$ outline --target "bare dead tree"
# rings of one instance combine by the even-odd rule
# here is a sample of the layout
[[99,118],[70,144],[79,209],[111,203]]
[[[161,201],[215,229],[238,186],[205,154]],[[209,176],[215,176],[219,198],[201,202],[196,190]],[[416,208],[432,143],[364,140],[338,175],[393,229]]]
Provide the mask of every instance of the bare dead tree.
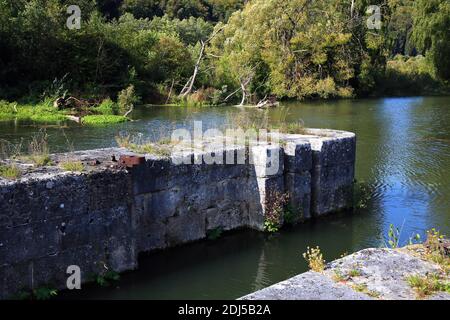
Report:
[[131,104],[129,109],[124,115],[124,117],[128,117],[128,115],[132,113],[134,109],[134,104]]
[[170,100],[172,94],[173,86],[174,88],[175,79],[173,79],[172,82],[168,96],[166,100],[166,103],[167,105]]
[[350,14],[352,20],[354,16],[355,2],[356,1],[352,0],[351,5],[351,10]]
[[248,94],[247,89],[248,84],[252,81],[253,77],[253,73],[250,74],[245,77],[241,77],[240,79],[240,83],[242,94],[242,99],[240,104],[239,105],[239,106],[243,106],[247,97]]

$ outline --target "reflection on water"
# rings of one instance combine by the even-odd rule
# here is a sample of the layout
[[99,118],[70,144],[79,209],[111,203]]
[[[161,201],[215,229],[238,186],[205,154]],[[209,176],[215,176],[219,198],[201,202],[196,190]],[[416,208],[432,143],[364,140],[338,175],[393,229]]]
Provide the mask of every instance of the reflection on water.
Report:
[[[450,97],[417,98],[395,98],[285,104],[290,109],[286,121],[296,122],[302,119],[307,126],[348,130],[357,133],[357,179],[370,193],[365,208],[310,222],[271,237],[254,232],[245,231],[226,235],[218,241],[198,243],[162,252],[154,253],[141,258],[139,270],[124,275],[118,284],[119,288],[99,288],[87,285],[80,293],[62,293],[63,297],[80,298],[121,298],[162,299],[187,298],[194,299],[235,298],[307,270],[307,266],[301,255],[308,245],[320,245],[327,260],[338,258],[343,252],[351,252],[370,246],[381,246],[391,223],[402,228],[401,240],[404,244],[412,235],[419,233],[423,237],[426,230],[435,227],[450,235],[450,173]],[[63,130],[77,149],[84,149],[115,146],[114,137],[121,131],[144,134],[153,137],[169,132],[176,127],[192,127],[194,119],[203,121],[204,129],[227,124],[230,114],[243,113],[249,117],[265,111],[241,109],[233,107],[207,108],[147,107],[141,109],[132,116],[138,121],[106,127],[93,128],[70,125]],[[31,136],[38,128],[34,126],[0,123],[0,138],[16,141]],[[67,150],[67,143],[60,129],[49,127],[50,141],[53,153]],[[270,122],[285,118],[285,111],[278,109],[268,111]]]

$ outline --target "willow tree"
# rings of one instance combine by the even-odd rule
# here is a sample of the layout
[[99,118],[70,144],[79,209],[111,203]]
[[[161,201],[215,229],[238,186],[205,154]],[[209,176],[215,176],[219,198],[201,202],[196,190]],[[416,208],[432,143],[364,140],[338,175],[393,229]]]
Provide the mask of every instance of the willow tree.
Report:
[[335,0],[322,0],[318,1],[306,0],[255,0],[248,3],[243,10],[233,14],[224,28],[222,36],[215,39],[209,53],[217,58],[216,65],[217,74],[231,84],[234,89],[241,93],[244,99],[254,92],[260,94],[269,93],[281,97],[300,99],[310,97],[347,97],[353,94],[351,82],[356,76],[355,66],[361,62],[361,47],[365,50],[366,44],[355,44],[351,21],[356,7],[351,1]]
[[415,0],[413,18],[414,22],[413,39],[419,50],[427,56],[434,65],[437,75],[444,80],[450,80],[450,1],[446,0]]

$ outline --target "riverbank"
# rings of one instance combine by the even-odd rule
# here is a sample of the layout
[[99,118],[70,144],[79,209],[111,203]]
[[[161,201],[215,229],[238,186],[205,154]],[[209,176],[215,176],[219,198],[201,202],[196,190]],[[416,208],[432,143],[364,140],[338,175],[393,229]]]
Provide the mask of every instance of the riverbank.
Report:
[[380,300],[411,300],[418,299],[441,300],[450,300],[450,291],[449,256],[445,257],[438,263],[434,260],[428,258],[426,254],[427,250],[426,245],[415,245],[397,249],[374,248],[360,251],[327,264],[324,270],[320,272],[310,271],[273,285],[241,298],[243,300],[369,300],[373,299]]
[[[15,102],[8,102],[0,99],[0,121],[27,121],[44,124],[51,123],[59,123],[67,121],[74,121],[86,125],[101,125],[125,122],[129,120],[127,117],[115,114],[113,111],[113,105],[108,103],[102,103],[97,107],[92,109],[92,114],[88,114],[81,116],[79,115],[80,111],[75,111],[70,109],[60,110],[54,107],[52,100],[46,100],[36,104],[19,104]],[[82,110],[81,113],[86,113],[87,110]]]

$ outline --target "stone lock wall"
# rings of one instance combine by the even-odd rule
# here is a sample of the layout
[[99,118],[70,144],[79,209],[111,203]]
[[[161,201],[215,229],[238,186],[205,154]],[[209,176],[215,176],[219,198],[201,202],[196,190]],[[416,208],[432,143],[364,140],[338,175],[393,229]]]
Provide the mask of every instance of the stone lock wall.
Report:
[[[355,134],[339,131],[312,129],[304,135],[282,135],[282,146],[266,145],[253,147],[250,154],[254,161],[243,164],[175,164],[172,159],[162,159],[147,154],[145,163],[129,169],[118,168],[111,160],[111,155],[118,156],[131,153],[124,149],[114,148],[75,152],[69,156],[83,161],[90,169],[82,173],[61,172],[58,168],[31,171],[15,182],[0,179],[0,298],[7,298],[21,290],[27,290],[47,285],[65,289],[67,277],[66,270],[69,265],[78,265],[81,269],[83,282],[109,268],[119,272],[137,268],[138,253],[172,247],[207,237],[208,232],[215,229],[229,230],[246,227],[263,230],[266,198],[270,192],[289,193],[291,206],[302,220],[352,207],[356,141]],[[237,154],[241,147],[215,150],[216,155]],[[269,170],[274,159],[278,159],[277,170]],[[98,161],[102,165],[88,166],[93,160]],[[202,154],[194,152],[191,157],[198,157]]]

